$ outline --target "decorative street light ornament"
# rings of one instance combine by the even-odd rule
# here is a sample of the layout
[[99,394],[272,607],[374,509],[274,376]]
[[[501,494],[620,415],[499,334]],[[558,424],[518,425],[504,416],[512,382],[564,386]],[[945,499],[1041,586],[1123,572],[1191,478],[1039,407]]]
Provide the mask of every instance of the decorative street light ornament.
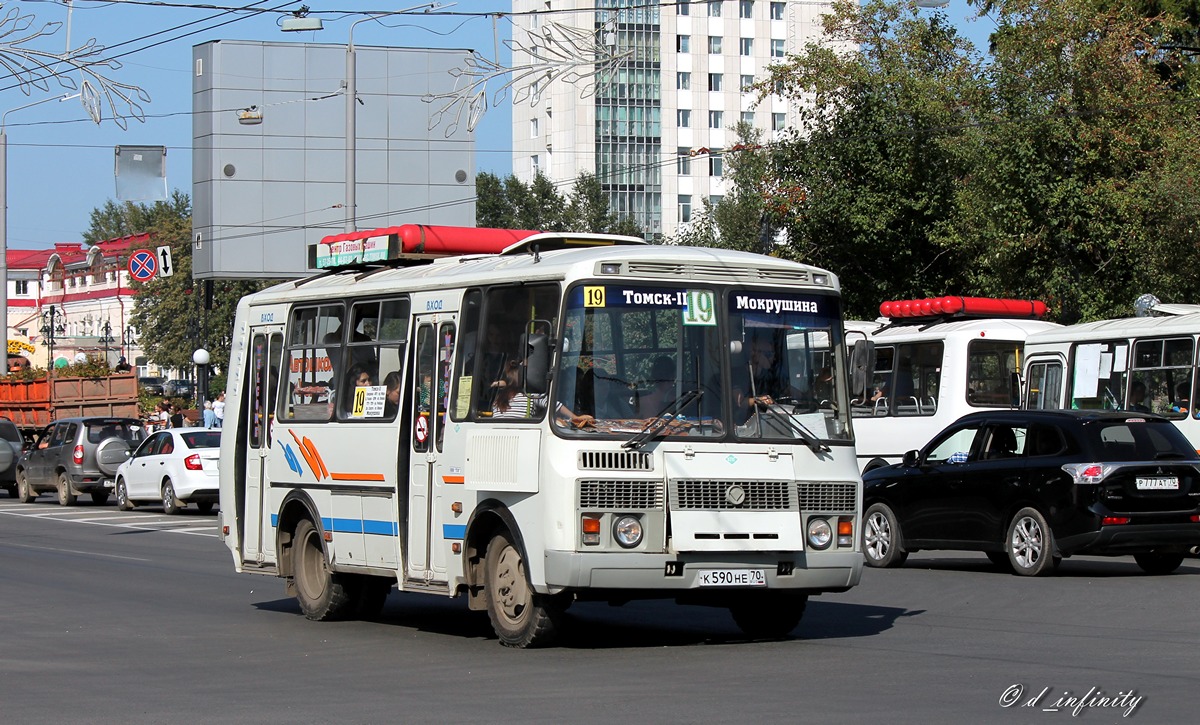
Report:
[[465,82],[464,86],[443,94],[427,94],[421,99],[427,103],[442,103],[430,117],[428,128],[433,130],[448,116],[454,116],[445,133],[448,138],[456,132],[466,111],[467,130],[473,131],[487,109],[486,84],[507,75],[510,79],[493,94],[493,106],[501,103],[512,88],[514,104],[527,101],[535,107],[551,83],[558,81],[577,88],[581,99],[595,94],[598,88],[611,82],[619,66],[634,54],[632,49],[617,53],[614,45],[602,42],[608,32],[601,32],[599,42],[595,32],[568,27],[555,22],[546,22],[538,33],[526,31],[529,41],[505,40],[505,45],[512,51],[525,53],[533,59],[528,64],[507,68],[475,51],[468,55],[462,68],[450,70],[452,76]]

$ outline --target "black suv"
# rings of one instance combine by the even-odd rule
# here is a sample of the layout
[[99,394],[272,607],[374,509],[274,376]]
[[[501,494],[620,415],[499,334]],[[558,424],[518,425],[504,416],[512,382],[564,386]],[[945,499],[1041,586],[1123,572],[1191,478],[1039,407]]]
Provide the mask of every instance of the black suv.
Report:
[[113,480],[118,467],[146,435],[141,421],[131,418],[78,417],[59,420],[44,429],[33,446],[24,452],[17,464],[16,479],[19,499],[25,503],[32,503],[41,492],[55,491],[61,505],[73,505],[79,495],[88,494],[94,503],[101,504],[107,500],[114,486]]
[[908,451],[902,463],[864,473],[863,547],[868,566],[899,566],[911,552],[923,549],[982,550],[996,564],[1030,576],[1047,573],[1063,558],[1074,554],[1131,555],[1145,572],[1166,575],[1179,567],[1188,549],[1200,544],[1200,455],[1169,419],[1142,413],[1088,411],[994,411],[966,415],[944,430],[920,451]]

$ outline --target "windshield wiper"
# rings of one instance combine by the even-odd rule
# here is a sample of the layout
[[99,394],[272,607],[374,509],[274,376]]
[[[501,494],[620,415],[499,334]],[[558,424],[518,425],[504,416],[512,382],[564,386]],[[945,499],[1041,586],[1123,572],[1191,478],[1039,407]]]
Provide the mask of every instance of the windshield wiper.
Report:
[[661,433],[665,431],[671,420],[670,416],[678,415],[684,409],[700,398],[703,393],[701,389],[694,389],[685,393],[673,402],[669,404],[658,414],[648,421],[642,429],[621,446],[628,451],[638,449]]
[[808,428],[791,414],[784,411],[782,407],[777,404],[769,407],[769,409],[776,408],[772,412],[779,416],[783,417],[794,431],[814,453],[827,452],[831,452],[831,449],[826,445]]

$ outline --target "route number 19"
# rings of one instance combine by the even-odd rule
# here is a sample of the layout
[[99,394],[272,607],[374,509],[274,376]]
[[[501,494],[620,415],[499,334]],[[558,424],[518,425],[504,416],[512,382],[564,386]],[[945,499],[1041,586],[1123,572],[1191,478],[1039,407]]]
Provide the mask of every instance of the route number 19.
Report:
[[685,294],[685,303],[683,311],[683,325],[716,325],[716,320],[714,299],[712,290],[688,290]]

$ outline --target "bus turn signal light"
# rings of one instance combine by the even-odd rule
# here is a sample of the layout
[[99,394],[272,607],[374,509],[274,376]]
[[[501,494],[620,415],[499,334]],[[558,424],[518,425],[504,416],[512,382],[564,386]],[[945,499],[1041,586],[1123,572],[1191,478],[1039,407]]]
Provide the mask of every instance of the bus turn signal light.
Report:
[[837,528],[837,543],[839,547],[846,547],[853,546],[853,522],[852,517],[844,516],[839,518]]
[[584,516],[582,519],[582,529],[583,543],[586,545],[598,545],[600,542],[600,533],[601,523],[599,517]]

